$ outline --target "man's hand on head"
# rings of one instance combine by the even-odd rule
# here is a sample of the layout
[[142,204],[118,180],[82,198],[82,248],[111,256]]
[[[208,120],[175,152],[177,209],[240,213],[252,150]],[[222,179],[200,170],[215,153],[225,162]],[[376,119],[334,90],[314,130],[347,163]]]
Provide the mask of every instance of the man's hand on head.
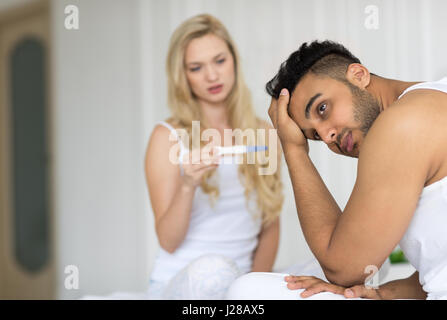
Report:
[[287,148],[292,147],[303,148],[308,154],[309,150],[308,141],[299,127],[290,117],[287,111],[288,106],[290,98],[289,93],[287,89],[283,89],[278,99],[272,98],[270,106],[268,112],[273,125],[277,132],[284,150],[284,152]]

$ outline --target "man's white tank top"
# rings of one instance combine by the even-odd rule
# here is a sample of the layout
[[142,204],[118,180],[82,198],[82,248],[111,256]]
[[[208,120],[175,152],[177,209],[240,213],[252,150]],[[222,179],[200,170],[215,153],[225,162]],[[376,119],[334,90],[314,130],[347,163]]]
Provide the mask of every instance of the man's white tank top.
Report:
[[[420,196],[416,211],[405,234],[400,242],[400,246],[409,261],[419,273],[419,279],[424,291],[428,293],[427,299],[447,299],[447,188],[447,176],[442,179],[424,188]],[[447,93],[447,76],[439,81],[420,83],[407,88],[399,97],[400,98],[405,94],[410,91],[418,89],[431,89],[441,91]]]
[[[248,203],[244,194],[245,188],[241,182],[238,173],[238,165],[234,158],[221,162],[212,177],[219,188],[219,196],[213,206],[210,201],[209,195],[204,193],[200,187],[196,189],[192,205],[191,216],[188,230],[184,240],[181,244],[172,254],[160,248],[151,276],[151,280],[166,282],[190,262],[202,255],[212,253],[222,255],[233,260],[243,274],[251,271],[253,255],[258,243],[258,236],[261,230],[262,221],[260,214],[256,215],[255,196]],[[180,159],[186,151],[174,128],[166,122],[158,122],[163,126],[167,127],[179,142],[180,150]]]

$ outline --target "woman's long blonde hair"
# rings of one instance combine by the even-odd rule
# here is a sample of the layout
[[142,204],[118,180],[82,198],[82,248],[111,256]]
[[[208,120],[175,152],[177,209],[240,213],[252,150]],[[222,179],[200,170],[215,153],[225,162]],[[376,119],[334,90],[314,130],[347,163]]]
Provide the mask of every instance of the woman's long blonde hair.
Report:
[[[186,71],[184,58],[186,49],[191,40],[210,34],[217,36],[226,42],[233,57],[235,68],[235,83],[227,99],[229,123],[233,129],[261,129],[268,130],[266,123],[255,116],[252,104],[251,95],[245,83],[239,61],[239,56],[233,41],[223,24],[213,16],[206,14],[202,14],[191,18],[182,23],[175,31],[171,38],[166,64],[168,95],[168,103],[173,115],[170,121],[176,126],[185,129],[191,138],[192,121],[200,120],[201,130],[206,129],[207,125],[206,120],[202,117],[200,107],[191,90],[186,77]],[[283,198],[279,166],[275,173],[270,175],[258,175],[258,169],[263,166],[257,162],[249,165],[245,158],[243,163],[239,165],[239,176],[245,187],[245,196],[248,203],[254,191],[257,194],[256,200],[259,211],[262,215],[263,223],[266,225],[275,220],[282,208]],[[202,190],[214,200],[219,196],[219,188],[211,183],[210,177],[214,174],[214,170],[204,175],[201,185]],[[254,145],[254,140],[246,143]]]

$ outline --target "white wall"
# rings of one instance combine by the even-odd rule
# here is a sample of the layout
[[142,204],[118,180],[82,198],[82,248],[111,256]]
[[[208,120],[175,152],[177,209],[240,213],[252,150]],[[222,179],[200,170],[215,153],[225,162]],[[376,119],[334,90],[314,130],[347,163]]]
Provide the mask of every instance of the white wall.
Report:
[[[147,259],[147,216],[145,187],[143,171],[144,143],[141,100],[140,71],[140,51],[138,1],[101,0],[89,1],[69,1],[53,0],[52,5],[52,24],[54,53],[54,118],[55,148],[54,160],[55,170],[57,250],[59,288],[59,298],[74,298],[87,294],[104,294],[119,290],[142,290],[146,287],[148,274]],[[65,30],[64,25],[64,9],[67,4],[75,4],[79,7],[80,30]],[[64,269],[66,265],[77,265],[80,273],[80,289],[71,291],[64,288]]]

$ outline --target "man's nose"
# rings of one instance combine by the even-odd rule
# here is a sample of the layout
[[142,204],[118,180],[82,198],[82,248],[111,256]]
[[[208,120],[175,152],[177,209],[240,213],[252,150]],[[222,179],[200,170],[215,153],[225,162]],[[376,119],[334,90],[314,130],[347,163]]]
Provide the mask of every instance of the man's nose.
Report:
[[330,128],[326,130],[321,137],[322,140],[328,145],[333,143],[336,142],[337,136],[337,132],[335,128]]

